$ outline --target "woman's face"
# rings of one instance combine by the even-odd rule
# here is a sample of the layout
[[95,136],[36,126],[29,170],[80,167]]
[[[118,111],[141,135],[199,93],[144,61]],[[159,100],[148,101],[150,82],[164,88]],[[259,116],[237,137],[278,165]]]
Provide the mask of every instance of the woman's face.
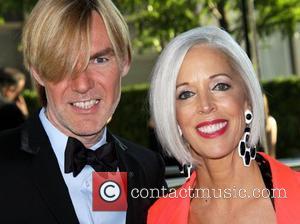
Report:
[[18,85],[12,85],[7,87],[4,91],[4,95],[7,100],[11,102],[13,102],[17,101],[17,100],[19,96],[22,92],[24,88],[25,84],[25,79],[20,79],[17,84]]
[[176,111],[177,121],[183,133],[184,137],[192,148],[194,158],[198,156],[204,159],[217,159],[222,158],[234,152],[237,147],[245,127],[244,112],[248,107],[245,86],[239,74],[233,69],[227,56],[219,50],[205,45],[196,45],[188,51],[178,74],[176,85]]

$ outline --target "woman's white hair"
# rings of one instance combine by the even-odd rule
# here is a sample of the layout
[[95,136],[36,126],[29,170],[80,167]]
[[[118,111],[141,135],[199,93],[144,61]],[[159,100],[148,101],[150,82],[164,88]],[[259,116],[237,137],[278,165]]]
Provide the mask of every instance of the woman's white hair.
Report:
[[252,64],[246,53],[244,51],[227,32],[217,27],[208,26],[210,27],[201,27],[195,28],[179,35],[170,42],[162,52],[157,61],[152,74],[150,93],[150,110],[155,123],[155,128],[156,134],[162,146],[168,154],[174,156],[179,162],[183,164],[196,162],[193,158],[187,146],[180,135],[176,117],[176,82],[178,74],[184,58],[187,53],[194,45],[205,44],[218,49],[227,56],[231,64],[240,75],[246,87],[246,91],[253,115],[253,120],[250,125],[251,131],[249,143],[252,146],[256,145],[261,137],[264,136],[264,113],[262,93],[261,88]]

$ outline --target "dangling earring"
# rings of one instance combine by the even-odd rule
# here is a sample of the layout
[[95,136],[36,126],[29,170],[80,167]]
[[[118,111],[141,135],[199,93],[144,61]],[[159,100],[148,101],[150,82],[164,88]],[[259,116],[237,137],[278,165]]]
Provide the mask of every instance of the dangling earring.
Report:
[[180,173],[185,175],[183,176],[186,176],[186,179],[189,179],[191,175],[192,165],[191,163],[187,163],[189,164],[184,164],[182,167],[182,171],[181,169]]
[[249,126],[253,119],[253,115],[251,111],[247,109],[245,112],[245,119],[246,127],[244,131],[244,134],[241,140],[240,140],[238,149],[239,151],[239,156],[242,158],[244,166],[245,166],[249,167],[250,165],[251,160],[254,160],[256,156],[256,147],[250,147],[249,144],[250,132],[250,128]]

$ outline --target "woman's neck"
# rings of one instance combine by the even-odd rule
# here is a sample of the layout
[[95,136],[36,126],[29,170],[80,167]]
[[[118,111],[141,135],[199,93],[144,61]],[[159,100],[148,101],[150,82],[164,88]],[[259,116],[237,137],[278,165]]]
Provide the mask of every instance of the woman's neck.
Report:
[[207,188],[221,188],[234,187],[238,188],[261,187],[263,183],[261,177],[259,168],[256,162],[252,161],[249,167],[244,167],[242,160],[239,156],[237,152],[234,152],[223,158],[219,159],[203,159],[201,163],[196,170],[197,176],[196,187]]

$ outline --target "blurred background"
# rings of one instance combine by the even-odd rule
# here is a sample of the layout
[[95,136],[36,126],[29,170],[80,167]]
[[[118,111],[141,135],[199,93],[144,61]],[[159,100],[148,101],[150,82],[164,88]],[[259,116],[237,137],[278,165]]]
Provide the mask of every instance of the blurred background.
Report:
[[[159,145],[156,141],[149,115],[147,96],[148,92],[151,70],[159,53],[170,40],[178,34],[194,27],[205,25],[216,25],[228,31],[243,47],[253,62],[268,102],[266,113],[271,115],[276,122],[275,139],[271,139],[275,152],[268,150],[279,158],[300,158],[300,23],[300,0],[294,0],[158,0],[115,0],[113,1],[125,17],[129,25],[132,41],[134,47],[133,64],[129,74],[124,78],[121,102],[111,122],[110,126],[114,133],[137,142],[154,150],[160,151]],[[36,94],[32,87],[29,75],[24,69],[20,41],[23,22],[37,0],[0,0],[0,67],[14,67],[24,72],[27,78],[26,87],[23,93],[30,114],[40,106]],[[274,135],[274,130],[273,132],[265,135]]]

